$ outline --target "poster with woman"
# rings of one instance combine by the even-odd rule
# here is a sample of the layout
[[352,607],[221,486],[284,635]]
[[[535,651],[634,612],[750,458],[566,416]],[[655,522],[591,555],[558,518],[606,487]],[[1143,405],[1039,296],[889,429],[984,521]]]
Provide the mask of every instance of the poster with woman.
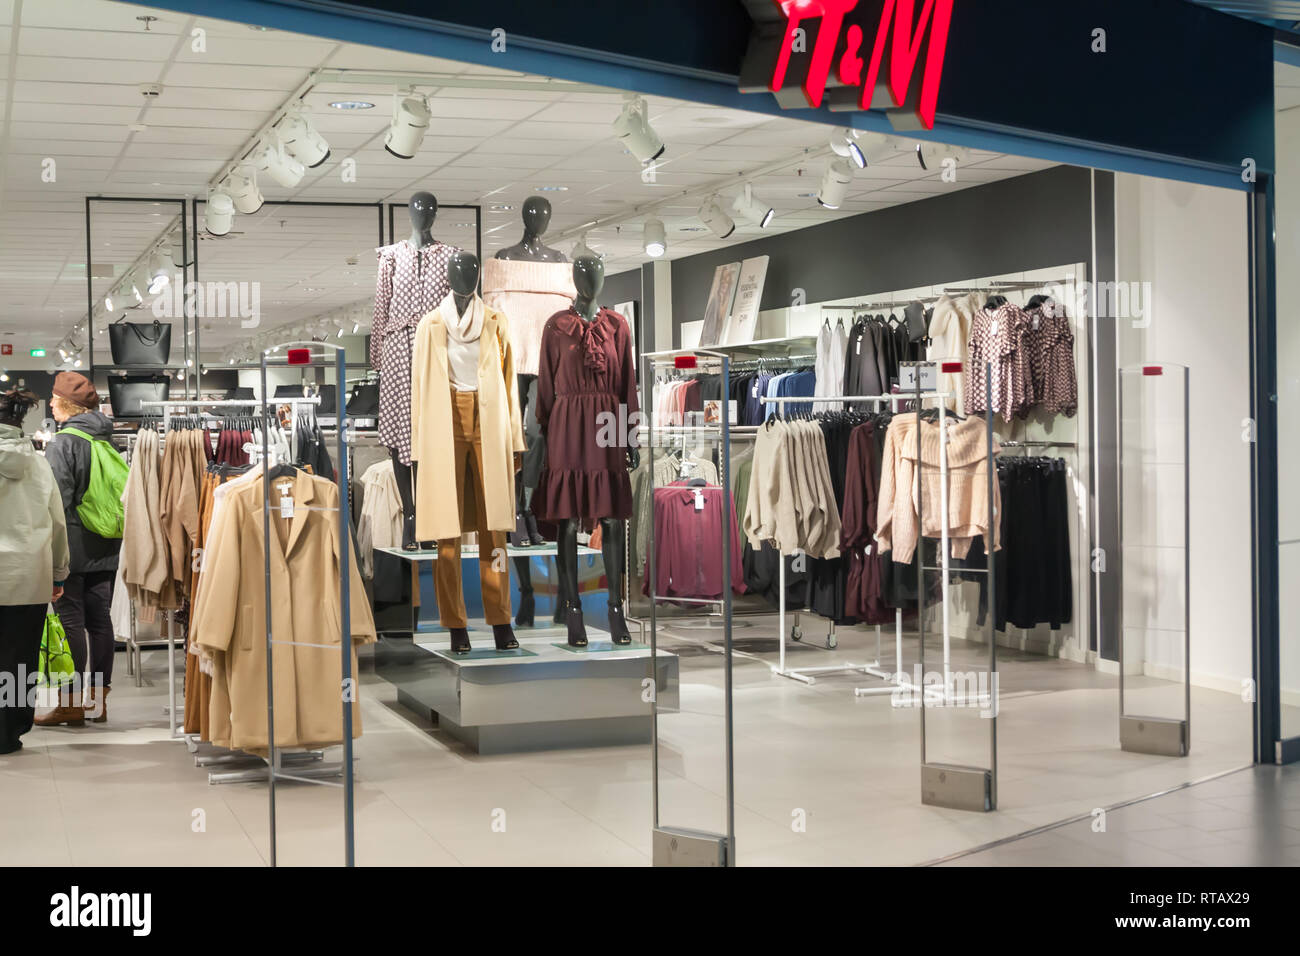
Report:
[[742,264],[737,262],[718,266],[716,270],[704,317],[704,323],[699,345],[703,347],[720,344],[731,309]]

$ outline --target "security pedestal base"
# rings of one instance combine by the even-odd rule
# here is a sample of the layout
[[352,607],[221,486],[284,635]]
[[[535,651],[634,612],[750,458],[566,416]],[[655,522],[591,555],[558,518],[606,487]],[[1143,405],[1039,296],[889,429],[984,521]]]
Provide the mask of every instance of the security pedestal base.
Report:
[[1157,755],[1181,757],[1188,755],[1187,720],[1172,718],[1137,716],[1120,716],[1120,733],[1121,749],[1130,752]]
[[657,867],[727,867],[727,839],[725,835],[684,828],[662,827],[653,830],[653,865]]
[[992,790],[992,775],[989,769],[945,764],[922,764],[922,804],[978,812],[991,812],[996,808]]

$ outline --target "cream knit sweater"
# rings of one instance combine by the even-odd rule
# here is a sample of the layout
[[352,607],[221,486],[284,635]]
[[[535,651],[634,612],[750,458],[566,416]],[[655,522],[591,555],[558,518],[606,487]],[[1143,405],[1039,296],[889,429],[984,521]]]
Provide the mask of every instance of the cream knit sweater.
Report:
[[[992,504],[988,499],[986,421],[975,417],[948,424],[948,530],[953,558],[966,558],[974,537],[984,535],[986,552],[1000,549],[997,516],[1000,512],[1000,489],[994,475]],[[895,416],[886,434],[878,509],[876,538],[881,552],[892,551],[895,562],[909,563],[915,551],[918,534],[916,473],[918,424],[914,412]],[[921,500],[922,535],[939,538],[942,530],[940,464],[940,436],[938,423],[922,420],[919,431],[922,461]],[[988,547],[990,527],[993,532],[993,547]],[[994,455],[1001,451],[995,436]]]
[[516,374],[538,375],[542,334],[547,321],[556,313],[569,307],[577,294],[572,277],[573,266],[566,262],[554,263],[490,258],[485,261],[483,268],[483,301],[489,308],[505,314],[507,318]]

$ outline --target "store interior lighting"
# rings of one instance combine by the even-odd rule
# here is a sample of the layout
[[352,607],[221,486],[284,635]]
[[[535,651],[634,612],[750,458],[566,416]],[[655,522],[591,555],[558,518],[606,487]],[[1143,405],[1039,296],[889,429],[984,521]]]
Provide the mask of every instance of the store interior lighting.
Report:
[[215,191],[210,193],[205,208],[205,229],[214,236],[223,236],[229,233],[232,227],[235,211],[234,203],[230,196],[223,192]]
[[719,239],[725,239],[731,236],[735,230],[735,221],[726,211],[719,197],[715,195],[709,198],[699,210],[699,218],[708,229]]
[[665,143],[648,120],[648,106],[644,98],[629,93],[625,98],[623,110],[613,124],[615,136],[626,149],[643,164],[647,163],[659,158],[666,149]]
[[223,183],[224,188],[229,194],[237,211],[244,215],[256,213],[263,206],[264,198],[257,184],[255,168],[247,163],[235,168]]
[[666,252],[667,247],[665,225],[660,219],[651,219],[646,221],[643,231],[644,250],[647,255],[653,258],[662,257]]
[[944,160],[951,159],[960,165],[969,159],[970,151],[964,148],[944,144],[924,142],[918,144],[916,148],[918,160],[922,168],[928,171],[942,171]]
[[122,286],[126,289],[134,296],[137,304],[143,304],[143,296],[139,288],[135,272],[129,272]]
[[149,294],[156,295],[162,292],[168,285],[170,281],[170,270],[167,260],[160,248],[150,258],[150,280],[148,286]]
[[836,155],[849,161],[860,170],[866,168],[868,161],[862,147],[858,144],[859,132],[849,127],[839,127],[832,131],[830,139],[830,147]]
[[278,128],[286,151],[294,158],[308,168],[316,168],[325,162],[330,156],[329,144],[314,127],[307,115],[307,108],[300,103],[288,111]]
[[305,165],[288,153],[282,140],[272,133],[253,155],[258,172],[267,174],[280,185],[286,188],[297,188],[305,175]]
[[839,209],[846,197],[853,178],[854,172],[847,160],[838,158],[829,163],[823,177],[817,200],[822,207],[833,210]]
[[746,183],[743,189],[737,196],[733,204],[733,210],[751,223],[761,228],[768,228],[775,215],[775,209],[763,203],[754,196],[752,183]]
[[394,111],[389,130],[384,143],[385,150],[398,158],[411,159],[417,154],[431,123],[431,112],[427,97],[410,91],[406,96],[398,92],[394,97]]

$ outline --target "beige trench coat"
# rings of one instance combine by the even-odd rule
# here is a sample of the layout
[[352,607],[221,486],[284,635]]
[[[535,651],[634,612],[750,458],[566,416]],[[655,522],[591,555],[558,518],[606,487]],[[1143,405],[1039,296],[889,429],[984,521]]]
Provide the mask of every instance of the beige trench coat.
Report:
[[[426,314],[417,327],[412,372],[412,461],[416,463],[416,538],[424,542],[459,537],[462,533],[460,505],[455,494],[456,483],[447,465],[453,445],[452,418],[446,328],[438,310]],[[526,451],[506,315],[486,306],[480,342],[478,372],[478,392],[486,517],[489,531],[511,531],[516,527],[514,454]]]
[[[339,584],[338,488],[334,484],[299,470],[296,475],[271,482],[271,573],[275,738],[277,747],[317,747],[341,742],[343,700]],[[231,491],[210,533],[199,609],[204,618],[197,641],[216,653],[211,700],[211,741],[220,746],[265,753],[267,746],[265,590],[264,585],[262,482],[257,480]],[[375,625],[355,559],[349,563],[352,673],[357,675],[356,645],[376,641]],[[294,505],[292,519],[281,518],[281,486],[289,483]],[[353,737],[361,735],[361,714],[354,682],[352,694]]]

